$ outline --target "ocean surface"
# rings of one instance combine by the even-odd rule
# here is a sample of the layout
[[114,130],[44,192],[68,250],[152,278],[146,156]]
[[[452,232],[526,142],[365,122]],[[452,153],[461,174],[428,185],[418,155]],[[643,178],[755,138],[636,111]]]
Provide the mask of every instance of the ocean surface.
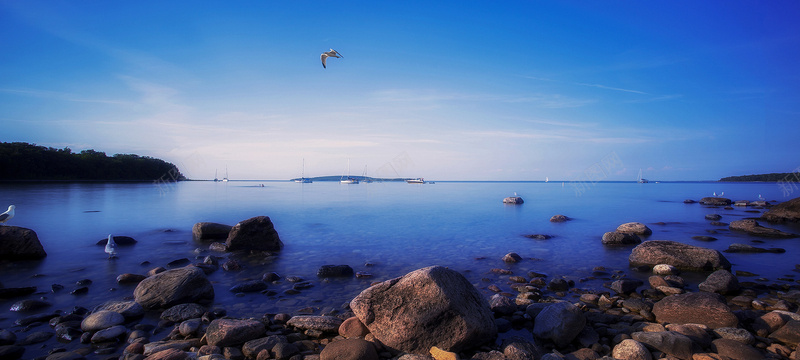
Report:
[[[646,224],[654,233],[645,240],[672,240],[722,251],[734,242],[769,248],[782,247],[787,253],[742,254],[724,253],[735,269],[756,273],[761,281],[794,283],[800,248],[799,239],[761,239],[727,230],[727,226],[713,226],[703,216],[720,213],[723,222],[758,216],[765,210],[739,207],[729,210],[682,202],[687,199],[699,200],[716,192],[734,200],[757,200],[760,196],[775,203],[792,199],[776,183],[671,182],[640,184],[632,182],[565,183],[559,182],[438,182],[431,184],[381,182],[346,185],[335,182],[300,183],[269,181],[189,181],[176,183],[0,183],[0,207],[16,204],[16,216],[7,224],[35,229],[48,256],[42,261],[0,262],[0,283],[6,287],[37,286],[39,297],[53,304],[52,309],[67,311],[76,306],[92,307],[104,301],[131,298],[136,285],[118,285],[115,278],[122,273],[144,274],[150,269],[184,257],[194,262],[209,254],[208,245],[193,241],[191,230],[194,223],[208,221],[232,225],[254,216],[269,216],[286,247],[274,257],[235,256],[245,269],[230,273],[221,269],[209,276],[216,290],[215,306],[226,308],[232,316],[259,316],[264,313],[307,311],[317,313],[340,308],[372,282],[390,279],[422,267],[440,264],[462,272],[488,297],[487,285],[494,282],[506,290],[509,286],[489,272],[493,268],[507,268],[524,277],[529,270],[577,281],[577,287],[601,287],[608,279],[591,279],[593,269],[600,266],[645,280],[649,274],[635,272],[627,266],[631,247],[607,248],[601,244],[602,234],[632,220]],[[237,282],[258,278],[269,272],[302,278],[314,285],[295,294],[284,293],[293,285],[285,280],[269,286],[272,293],[235,294],[228,290]],[[373,277],[324,280],[315,277],[320,265],[350,265],[355,271],[369,273]],[[118,248],[118,258],[109,260],[98,242],[110,234],[130,236],[139,241],[136,245]],[[14,300],[0,300],[0,328],[9,328],[16,318],[27,315],[9,312]],[[523,262],[508,265],[499,260],[510,251],[522,255]],[[70,294],[84,278],[92,281],[87,294]],[[501,200],[516,193],[526,201],[522,205],[504,205]],[[800,234],[798,225],[761,224]],[[573,220],[563,223],[550,223],[550,216],[564,214]],[[691,239],[696,235],[710,235],[719,240],[707,242]],[[549,240],[532,240],[523,235],[550,234]],[[702,279],[705,274],[683,274],[690,280]],[[52,284],[64,285],[64,290],[51,291]]]

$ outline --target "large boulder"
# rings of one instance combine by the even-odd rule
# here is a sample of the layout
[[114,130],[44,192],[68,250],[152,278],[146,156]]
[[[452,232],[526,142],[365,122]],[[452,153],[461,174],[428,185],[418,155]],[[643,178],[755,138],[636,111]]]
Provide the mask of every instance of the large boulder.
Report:
[[770,222],[796,222],[800,221],[800,198],[796,198],[776,205],[762,215],[761,218]]
[[215,240],[222,240],[227,239],[232,227],[233,226],[212,222],[201,222],[194,224],[192,230],[193,238],[200,241]]
[[657,240],[646,241],[634,248],[629,258],[629,262],[631,266],[654,266],[660,264],[668,264],[682,270],[699,271],[708,271],[722,269],[730,270],[731,264],[720,252],[716,250],[693,246],[673,241]]
[[269,217],[265,216],[258,216],[243,221],[237,224],[231,229],[226,241],[227,251],[247,250],[270,251],[276,251],[282,249],[283,245],[274,226]]
[[688,293],[668,296],[655,303],[652,311],[659,323],[682,324],[701,324],[713,329],[724,327],[736,327],[738,324],[738,319],[728,306],[724,297],[717,294],[705,292],[699,292],[697,293]]
[[581,310],[577,307],[567,302],[559,302],[545,307],[535,318],[534,325],[533,334],[542,339],[550,339],[559,347],[565,347],[582,331],[586,324],[586,319]]
[[441,266],[432,266],[411,272],[401,277],[379,283],[363,291],[351,301],[350,305],[354,313],[379,341],[390,348],[421,355],[427,355],[432,347],[436,346],[444,350],[456,352],[493,341],[497,334],[497,329],[493,315],[486,300],[464,276],[457,272]]
[[225,318],[214,320],[209,324],[205,334],[208,345],[212,346],[225,347],[242,344],[255,339],[265,336],[266,332],[266,326],[262,322],[251,319],[232,319]]
[[733,221],[729,224],[729,228],[732,230],[744,232],[751,235],[764,237],[785,238],[790,238],[797,237],[797,235],[789,233],[777,229],[761,226],[755,219],[744,219]]
[[46,257],[47,255],[41,244],[35,231],[25,228],[14,226],[4,226],[0,225],[0,260],[37,260]]
[[658,350],[679,359],[684,359],[688,360],[692,359],[692,340],[688,337],[679,333],[670,331],[657,331],[655,332],[634,332],[631,336],[634,340]]
[[212,285],[200,268],[190,266],[182,268],[168,270],[149,277],[141,281],[134,291],[134,297],[136,302],[146,309],[162,309],[185,303],[207,303],[214,300],[214,290]]

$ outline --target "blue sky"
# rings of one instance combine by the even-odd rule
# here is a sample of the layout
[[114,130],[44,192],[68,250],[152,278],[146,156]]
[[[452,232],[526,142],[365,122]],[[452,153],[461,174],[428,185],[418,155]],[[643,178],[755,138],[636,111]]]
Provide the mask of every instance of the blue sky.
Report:
[[[304,160],[306,177],[346,173],[349,159],[352,174],[391,177],[420,177],[441,180],[579,180],[610,156],[617,161],[603,168],[602,180],[635,180],[640,168],[650,180],[714,180],[731,175],[793,171],[800,166],[800,142],[796,141],[800,111],[800,1],[646,1],[562,2],[528,1],[489,2],[277,1],[0,1],[0,141],[23,141],[51,147],[147,155],[174,162],[189,178],[209,178],[228,169],[231,179],[287,179],[301,176]],[[333,47],[345,57],[328,59],[328,69],[321,68],[319,55]]]

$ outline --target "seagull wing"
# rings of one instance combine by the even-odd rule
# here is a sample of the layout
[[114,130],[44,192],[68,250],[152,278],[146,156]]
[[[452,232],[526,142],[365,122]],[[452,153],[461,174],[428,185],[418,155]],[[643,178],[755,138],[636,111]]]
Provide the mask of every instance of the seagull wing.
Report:
[[324,69],[325,67],[326,69],[326,60],[328,56],[326,53],[322,53],[320,59],[321,57],[321,61]]
[[340,57],[344,58],[343,57],[343,55],[342,55],[337,51],[333,49],[331,49],[332,52]]
[[9,220],[9,214],[7,213],[2,213],[4,214],[0,214],[0,222],[3,222],[7,220],[8,218]]

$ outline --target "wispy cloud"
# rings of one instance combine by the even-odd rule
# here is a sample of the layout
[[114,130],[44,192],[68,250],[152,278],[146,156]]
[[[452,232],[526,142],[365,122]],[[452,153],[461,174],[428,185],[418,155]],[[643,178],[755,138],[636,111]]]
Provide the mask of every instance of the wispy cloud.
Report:
[[35,89],[24,89],[0,88],[0,92],[22,96],[53,99],[71,102],[96,103],[118,105],[130,105],[131,102],[122,100],[112,99],[92,98],[70,93],[47,90]]

